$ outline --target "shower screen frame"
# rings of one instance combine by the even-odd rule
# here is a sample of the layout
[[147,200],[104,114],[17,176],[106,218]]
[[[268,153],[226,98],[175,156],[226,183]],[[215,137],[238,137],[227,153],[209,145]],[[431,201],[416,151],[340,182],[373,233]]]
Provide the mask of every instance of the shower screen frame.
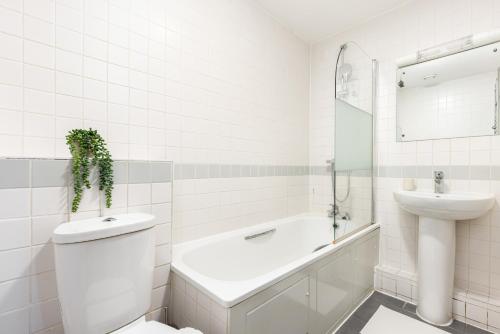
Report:
[[[337,100],[343,101],[345,103],[349,103],[339,97],[338,94],[337,86],[339,62],[340,58],[345,56],[343,54],[348,44],[353,44],[365,54],[367,58],[367,62],[371,62],[371,100],[370,102],[372,122],[371,151],[372,155],[371,168],[371,208],[370,219],[364,224],[362,226],[337,237],[337,232],[334,228],[334,243],[344,239],[357,232],[364,229],[368,226],[375,224],[375,195],[377,156],[376,138],[377,122],[376,104],[377,88],[378,60],[371,58],[354,42],[349,42],[342,45],[338,55],[335,67],[335,97],[334,102],[337,106]],[[336,151],[334,148],[333,153],[333,157],[330,161],[333,202],[334,215],[333,216],[334,226],[337,226],[337,213],[335,209],[338,208],[337,203],[337,181],[336,158]],[[335,123],[336,121],[337,111],[335,108]],[[337,142],[336,138],[337,134],[335,130],[335,142]]]

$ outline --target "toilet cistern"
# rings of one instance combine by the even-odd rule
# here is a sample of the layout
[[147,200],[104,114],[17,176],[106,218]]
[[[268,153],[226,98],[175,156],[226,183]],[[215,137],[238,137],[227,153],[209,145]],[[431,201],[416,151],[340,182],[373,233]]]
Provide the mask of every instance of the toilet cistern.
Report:
[[145,322],[145,314],[150,311],[155,261],[155,217],[149,214],[132,213],[103,218],[94,218],[62,224],[57,227],[53,234],[52,240],[54,244],[57,285],[63,318],[64,332],[68,334],[100,334],[104,333],[139,334],[166,334],[177,333],[175,329],[153,321]]

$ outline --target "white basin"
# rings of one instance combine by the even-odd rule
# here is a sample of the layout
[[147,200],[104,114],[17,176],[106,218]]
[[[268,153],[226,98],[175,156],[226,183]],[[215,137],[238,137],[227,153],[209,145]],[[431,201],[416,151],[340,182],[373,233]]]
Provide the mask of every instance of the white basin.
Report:
[[396,200],[402,208],[411,213],[420,216],[438,219],[449,220],[466,220],[478,218],[484,214],[492,208],[496,198],[490,194],[466,193],[439,194],[428,192],[404,191],[398,191],[393,194]]
[[439,194],[428,192],[397,191],[393,194],[395,199],[404,210],[419,216],[418,253],[418,292],[417,313],[422,319],[435,325],[446,326],[452,323],[452,304],[455,263],[455,234],[456,220],[466,220],[478,218],[486,213],[492,208],[495,202],[494,196],[489,194],[463,193],[453,194]]

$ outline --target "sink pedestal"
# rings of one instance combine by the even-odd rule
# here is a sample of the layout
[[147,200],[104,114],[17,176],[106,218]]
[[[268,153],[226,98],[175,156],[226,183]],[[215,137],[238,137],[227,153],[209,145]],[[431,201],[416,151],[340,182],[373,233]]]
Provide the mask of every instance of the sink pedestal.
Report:
[[454,281],[455,257],[455,221],[437,219],[420,216],[419,221],[418,264],[418,300],[417,313],[419,317],[426,321],[435,325],[444,326],[450,325],[452,321],[452,302]]

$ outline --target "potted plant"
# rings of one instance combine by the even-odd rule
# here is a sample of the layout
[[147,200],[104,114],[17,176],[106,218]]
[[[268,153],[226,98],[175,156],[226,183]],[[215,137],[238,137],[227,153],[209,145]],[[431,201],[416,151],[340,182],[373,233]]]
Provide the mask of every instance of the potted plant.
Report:
[[72,162],[72,168],[74,197],[72,203],[72,213],[77,212],[82,196],[84,188],[90,189],[91,185],[89,178],[91,167],[97,166],[99,173],[99,190],[104,191],[106,200],[106,207],[109,208],[112,203],[113,177],[113,160],[104,140],[97,131],[91,129],[74,129],[70,131],[66,137],[67,144],[73,159]]

